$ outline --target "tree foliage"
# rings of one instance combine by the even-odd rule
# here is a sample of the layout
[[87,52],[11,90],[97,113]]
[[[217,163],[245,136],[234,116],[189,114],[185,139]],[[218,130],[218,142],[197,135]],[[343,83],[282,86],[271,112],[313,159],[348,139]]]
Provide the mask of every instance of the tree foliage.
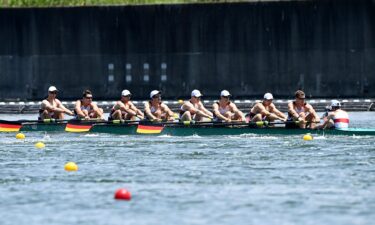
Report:
[[72,6],[85,6],[108,5],[127,5],[148,4],[162,4],[185,3],[208,3],[231,2],[238,2],[242,0],[0,0],[0,7],[49,7]]

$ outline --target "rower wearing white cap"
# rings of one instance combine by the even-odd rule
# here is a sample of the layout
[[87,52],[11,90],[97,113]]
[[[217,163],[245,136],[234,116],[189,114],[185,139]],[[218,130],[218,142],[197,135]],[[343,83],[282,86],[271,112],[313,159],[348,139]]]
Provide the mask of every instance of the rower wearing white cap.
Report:
[[349,127],[349,116],[347,112],[341,109],[341,103],[337,100],[332,100],[330,108],[330,112],[328,112],[327,116],[323,118],[324,122],[322,125],[318,126],[318,129],[337,128],[335,129],[345,129]]
[[144,106],[145,114],[148,119],[152,121],[160,121],[164,120],[173,121],[174,119],[174,113],[170,110],[168,106],[161,101],[161,92],[158,90],[152,90],[150,94],[150,100],[146,102]]
[[140,110],[130,101],[131,95],[130,91],[128,90],[123,90],[121,93],[121,97],[120,101],[117,101],[113,107],[110,113],[109,120],[127,120],[136,119],[133,117],[138,117],[139,119],[143,119],[144,115],[141,110]]
[[213,114],[205,108],[201,100],[202,95],[200,91],[195,89],[191,93],[191,97],[189,101],[185,101],[182,105],[180,109],[180,120],[183,121],[189,121],[193,120],[198,121],[203,121],[206,119],[213,119]]
[[266,93],[264,96],[263,101],[257,103],[251,108],[250,113],[250,118],[252,122],[260,121],[265,120],[270,121],[279,120],[286,121],[287,117],[283,113],[279,111],[273,103],[273,95],[270,93]]
[[73,116],[74,114],[71,110],[67,109],[61,102],[61,101],[56,98],[58,91],[56,87],[51,85],[48,89],[48,97],[42,101],[40,110],[39,111],[39,119],[52,119],[50,118],[57,119],[64,119],[64,113]]
[[220,99],[219,101],[214,103],[212,107],[213,107],[213,110],[214,120],[221,121],[229,122],[234,121],[245,121],[245,119],[244,115],[237,107],[234,103],[230,101],[230,97],[231,95],[227,90],[223,90],[220,94]]

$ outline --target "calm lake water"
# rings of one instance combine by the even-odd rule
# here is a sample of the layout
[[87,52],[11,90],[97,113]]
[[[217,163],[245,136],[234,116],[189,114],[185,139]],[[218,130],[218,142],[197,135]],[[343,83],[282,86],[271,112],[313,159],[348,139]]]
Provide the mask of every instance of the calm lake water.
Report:
[[[366,224],[374,224],[375,217],[375,137],[315,136],[313,141],[304,141],[301,136],[271,136],[249,135],[238,136],[182,137],[160,136],[124,136],[105,134],[84,134],[28,132],[25,140],[17,140],[14,133],[0,133],[0,221],[2,225],[11,224],[174,224]],[[352,127],[375,128],[375,111],[350,113]],[[132,194],[132,201],[116,201],[113,197],[117,188],[127,188]],[[66,172],[63,165],[70,161],[76,162],[79,167],[78,172]],[[3,115],[0,119],[35,119],[35,115]],[[37,149],[33,145],[38,141],[42,141],[47,145],[43,150]]]

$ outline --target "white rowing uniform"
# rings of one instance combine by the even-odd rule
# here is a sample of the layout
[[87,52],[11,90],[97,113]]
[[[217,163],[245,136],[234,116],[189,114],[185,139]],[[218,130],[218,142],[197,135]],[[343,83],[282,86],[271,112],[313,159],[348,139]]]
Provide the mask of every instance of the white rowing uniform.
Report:
[[334,119],[333,117],[334,123],[334,127],[337,129],[345,129],[349,127],[349,117],[347,113],[347,112],[340,110],[334,114]]

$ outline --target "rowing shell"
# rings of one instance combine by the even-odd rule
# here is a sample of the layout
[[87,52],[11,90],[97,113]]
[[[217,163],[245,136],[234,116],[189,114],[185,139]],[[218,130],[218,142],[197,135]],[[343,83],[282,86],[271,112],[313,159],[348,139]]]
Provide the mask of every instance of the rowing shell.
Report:
[[[296,135],[309,133],[313,134],[324,135],[375,135],[375,129],[367,128],[349,128],[344,130],[332,129],[322,130],[300,129],[289,129],[282,127],[263,127],[235,126],[196,125],[191,125],[187,126],[181,125],[171,125],[165,124],[161,132],[157,133],[159,135],[184,136],[199,135],[199,136],[214,135],[234,135],[249,134],[272,135]],[[140,134],[137,132],[138,124],[94,124],[89,132],[100,133],[106,133],[128,135]],[[58,132],[64,132],[67,123],[53,123],[47,124],[41,123],[39,124],[27,124],[23,125],[20,131],[35,131]]]

